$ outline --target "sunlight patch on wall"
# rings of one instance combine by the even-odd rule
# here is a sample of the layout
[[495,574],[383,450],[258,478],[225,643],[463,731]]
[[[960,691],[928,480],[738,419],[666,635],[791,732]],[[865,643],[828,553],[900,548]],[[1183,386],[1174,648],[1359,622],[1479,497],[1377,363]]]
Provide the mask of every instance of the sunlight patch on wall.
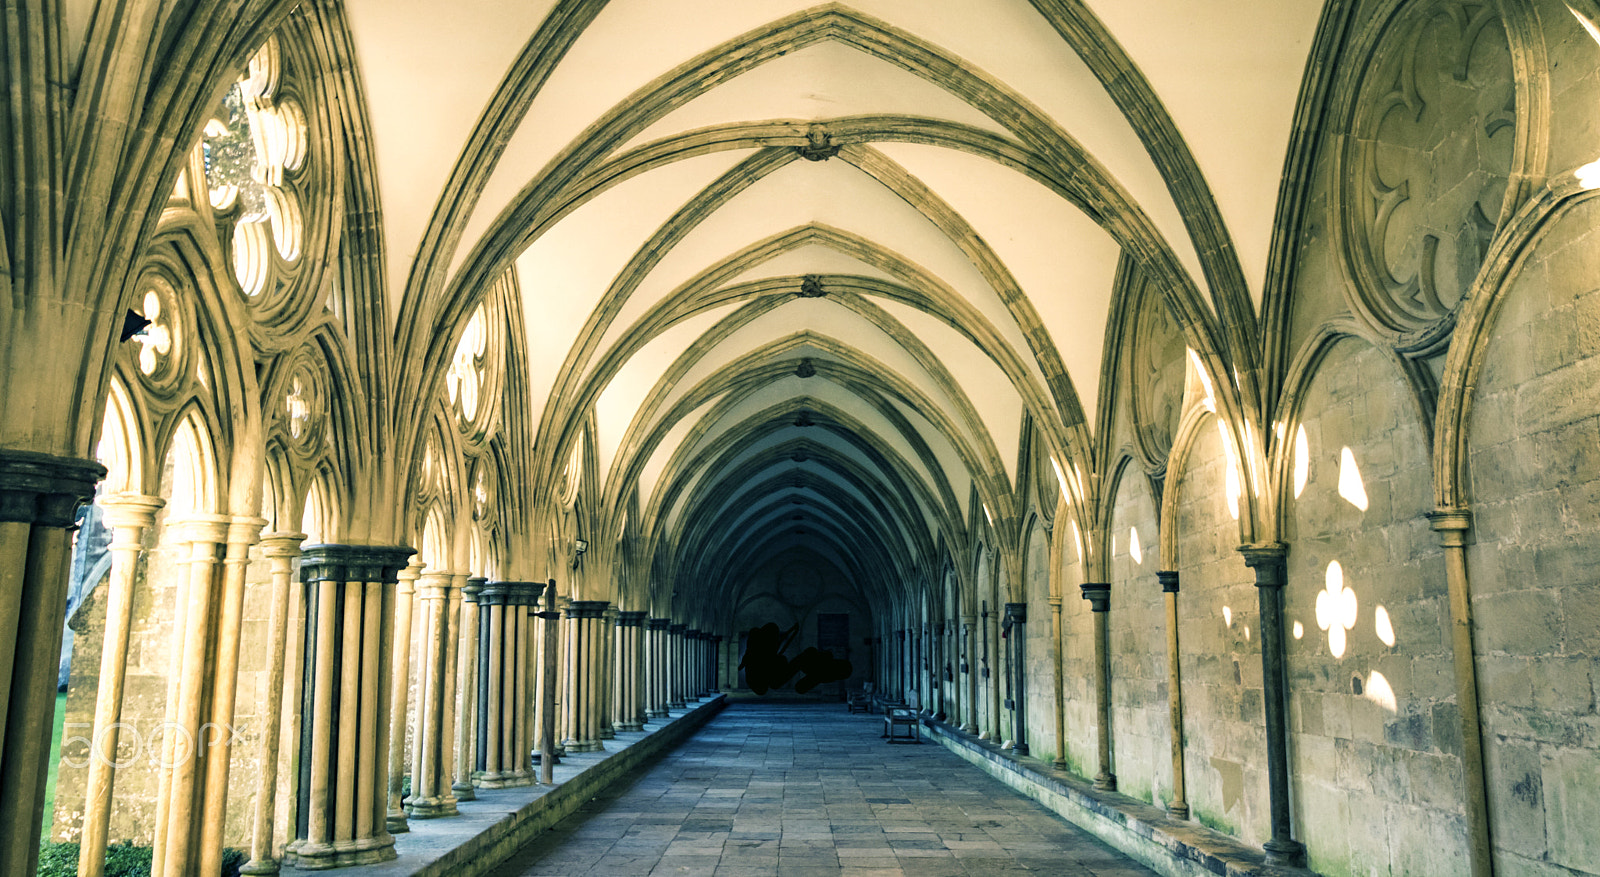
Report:
[[1218,419],[1218,430],[1226,453],[1227,461],[1225,476],[1225,492],[1230,514],[1234,520],[1240,520],[1240,501],[1242,497],[1242,486],[1240,476],[1240,463],[1238,455],[1225,422]]
[[1350,448],[1345,446],[1341,452],[1340,472],[1338,490],[1340,496],[1363,512],[1367,511],[1369,502],[1358,466]]
[[1382,673],[1374,670],[1367,679],[1361,696],[1378,704],[1391,713],[1396,713],[1398,709],[1397,698],[1389,682]]
[[1142,565],[1143,561],[1143,555],[1138,532],[1136,527],[1130,527],[1129,548],[1130,554],[1136,564]]
[[1375,608],[1375,630],[1378,637],[1386,646],[1393,647],[1396,641],[1395,635],[1389,614],[1384,606],[1380,605]]
[[1331,561],[1328,566],[1325,577],[1325,589],[1318,594],[1316,602],[1316,617],[1319,628],[1327,632],[1330,652],[1336,658],[1343,658],[1347,645],[1347,632],[1355,627],[1358,611],[1358,600],[1353,590],[1345,586],[1342,568],[1338,561]]
[[1303,639],[1304,633],[1304,625],[1299,621],[1294,621],[1292,628],[1293,637],[1297,640]]

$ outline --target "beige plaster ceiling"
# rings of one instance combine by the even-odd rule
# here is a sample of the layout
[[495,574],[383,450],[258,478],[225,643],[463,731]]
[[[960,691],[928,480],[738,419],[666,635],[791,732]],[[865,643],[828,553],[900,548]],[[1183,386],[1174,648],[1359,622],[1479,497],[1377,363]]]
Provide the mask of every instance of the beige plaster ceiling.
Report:
[[[669,555],[688,544],[744,552],[752,563],[799,543],[859,571],[897,569],[935,543],[967,544],[979,502],[1003,526],[1015,526],[1025,416],[1041,430],[1049,456],[1073,471],[1071,443],[1093,431],[1118,264],[1133,253],[1165,253],[1177,286],[1214,318],[1223,299],[1258,308],[1296,97],[1321,0],[1176,3],[1153,0],[871,0],[821,5],[795,0],[575,0],[564,2],[349,0],[381,187],[388,294],[396,320],[429,322],[510,268],[524,298],[536,455],[558,462],[591,422],[607,516],[638,503],[642,532]],[[1126,69],[1107,81],[1108,56],[1125,58]],[[834,154],[801,156],[809,136]]]

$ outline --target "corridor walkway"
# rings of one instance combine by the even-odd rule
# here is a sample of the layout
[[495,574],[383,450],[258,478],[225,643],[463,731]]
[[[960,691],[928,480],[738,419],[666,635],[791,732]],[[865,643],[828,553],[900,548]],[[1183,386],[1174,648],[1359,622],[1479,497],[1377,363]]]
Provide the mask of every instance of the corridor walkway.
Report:
[[689,741],[648,768],[634,783],[612,788],[522,850],[492,877],[532,875],[704,875],[708,877],[871,877],[1033,874],[1138,877],[1152,873],[933,743],[890,745],[879,739],[881,720],[846,713],[842,705],[783,704],[735,701]]

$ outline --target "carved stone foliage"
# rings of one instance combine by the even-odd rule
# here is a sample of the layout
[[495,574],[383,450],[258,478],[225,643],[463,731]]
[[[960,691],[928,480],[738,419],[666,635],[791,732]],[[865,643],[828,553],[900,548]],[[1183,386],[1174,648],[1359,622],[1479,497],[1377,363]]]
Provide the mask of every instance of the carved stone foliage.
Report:
[[1351,304],[1363,319],[1406,351],[1426,354],[1443,342],[1454,322],[1454,314],[1479,269],[1500,216],[1514,153],[1516,98],[1510,48],[1494,3],[1453,0],[1419,0],[1402,4],[1375,35],[1357,84],[1348,129],[1335,169],[1343,255],[1353,281]]
[[1131,299],[1136,302],[1137,313],[1128,359],[1130,396],[1136,443],[1148,471],[1162,471],[1171,450],[1182,406],[1185,384],[1186,340],[1162,298],[1160,289],[1146,279],[1139,278],[1140,289]]

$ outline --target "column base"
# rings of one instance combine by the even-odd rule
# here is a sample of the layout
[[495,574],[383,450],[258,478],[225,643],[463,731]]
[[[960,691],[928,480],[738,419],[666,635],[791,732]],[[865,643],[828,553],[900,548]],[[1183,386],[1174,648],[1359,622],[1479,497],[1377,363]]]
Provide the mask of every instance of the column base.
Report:
[[1103,772],[1096,776],[1093,782],[1093,787],[1098,790],[1107,791],[1115,791],[1117,788],[1117,781],[1116,777],[1113,773]]
[[1190,816],[1190,810],[1186,803],[1172,803],[1167,806],[1166,810],[1168,817],[1177,820],[1188,820]]
[[490,789],[498,789],[529,786],[535,782],[531,773],[517,771],[496,773],[492,777],[486,776],[478,783],[479,788]]
[[441,796],[434,798],[422,798],[413,800],[410,806],[409,815],[411,819],[425,819],[440,818],[458,815],[457,802],[454,796]]
[[651,718],[663,718],[668,717],[668,711],[659,709],[648,709],[645,714],[647,720]]
[[586,740],[584,741],[569,741],[566,749],[570,752],[591,752],[606,751],[600,740]]
[[458,802],[465,801],[475,800],[475,787],[470,783],[456,783],[451,786],[452,793]]
[[977,735],[978,731],[977,725],[974,723],[970,723],[960,727],[962,733],[973,735]]
[[669,703],[669,709],[676,709],[681,710],[687,708],[687,701],[674,701]]
[[615,739],[615,732],[613,728],[609,727],[601,729],[600,738],[602,740]]
[[1291,839],[1283,839],[1275,838],[1266,842],[1263,847],[1268,864],[1278,864],[1296,867],[1303,867],[1304,863],[1305,849],[1304,845]]
[[617,731],[626,732],[639,732],[643,731],[643,720],[639,721],[626,721],[619,724],[616,728]]
[[379,863],[396,859],[397,855],[394,849],[394,839],[385,832],[375,837],[352,841],[329,844],[312,843],[304,840],[296,840],[289,845],[285,853],[284,864],[304,870],[325,870],[335,868]]
[[403,808],[396,811],[389,811],[386,815],[386,829],[391,835],[396,834],[409,832],[409,827],[405,810]]
[[239,868],[239,875],[253,875],[253,877],[261,877],[261,875],[276,875],[280,873],[280,865],[278,861],[269,858],[262,860],[251,860]]
[[[552,764],[561,764],[561,758],[564,753],[562,750],[558,749],[552,753]],[[542,764],[543,753],[535,751],[532,756],[532,765],[538,765]]]

